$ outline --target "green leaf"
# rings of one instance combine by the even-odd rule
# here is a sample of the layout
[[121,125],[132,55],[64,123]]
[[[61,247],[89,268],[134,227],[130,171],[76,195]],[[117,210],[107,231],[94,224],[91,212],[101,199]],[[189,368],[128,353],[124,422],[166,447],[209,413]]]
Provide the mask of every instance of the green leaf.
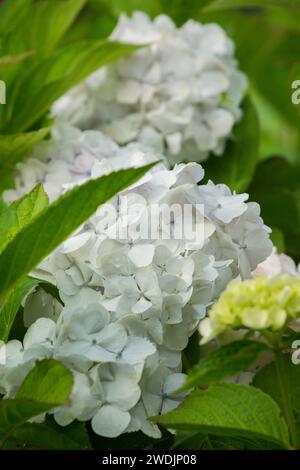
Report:
[[86,450],[90,448],[89,438],[84,423],[75,422],[65,427],[60,426],[55,423],[54,420],[48,417],[45,423],[40,424],[32,423],[26,423],[15,430],[12,436],[16,441],[21,443],[24,448],[24,445],[45,450]]
[[[281,353],[282,366],[284,370],[284,374],[280,374],[275,362],[270,363],[257,373],[253,381],[253,385],[272,397],[282,410],[285,415],[286,413],[287,407],[290,407],[293,411],[296,422],[296,429],[295,433],[298,435],[297,439],[300,446],[300,369],[299,365],[294,365],[290,355],[283,356]],[[289,415],[285,418],[289,421]],[[288,427],[291,431],[291,426]]]
[[16,394],[16,398],[26,399],[53,405],[58,405],[64,403],[68,397],[73,385],[73,377],[71,372],[63,366],[60,362],[51,359],[41,361],[33,368],[27,376]]
[[242,437],[267,440],[282,445],[286,448],[290,448],[287,425],[282,417],[278,406],[271,397],[254,387],[236,384],[219,384],[210,386],[206,391],[196,390],[175,411],[151,419],[157,423],[169,428],[185,431],[192,434],[199,432],[206,434],[213,434],[217,436]]
[[127,55],[139,47],[126,44],[121,44],[109,41],[81,41],[80,43],[72,44],[66,47],[60,49],[54,53],[47,59],[39,64],[25,76],[22,79],[19,87],[15,85],[16,92],[12,104],[12,115],[4,127],[4,132],[10,132],[10,133],[23,131],[31,127],[37,120],[45,115],[54,101],[97,69]]
[[0,33],[6,33],[8,29],[10,30],[14,29],[20,18],[27,12],[31,5],[33,0],[6,0],[0,4]]
[[259,126],[256,111],[249,99],[246,99],[243,106],[244,114],[241,121],[234,129],[234,137],[232,141],[228,142],[225,152],[221,157],[212,157],[204,164],[206,179],[212,179],[215,184],[221,183],[226,184],[233,190],[240,192],[246,189],[252,178],[259,156]]
[[[2,15],[0,22],[0,56],[6,56],[10,58],[18,57],[23,59],[27,59],[25,63],[11,60],[9,66],[3,67],[0,63],[1,77],[6,83],[6,89],[7,103],[5,107],[0,107],[0,124],[1,132],[7,134],[14,133],[9,123],[14,114],[20,112],[22,106],[16,110],[13,106],[16,97],[20,91],[24,94],[21,100],[25,98],[27,91],[30,87],[31,74],[34,68],[38,68],[43,61],[55,54],[56,49],[65,33],[70,27],[86,0],[23,0],[8,0],[1,8],[4,19],[2,24]],[[34,101],[34,96],[31,102],[34,110],[37,105]],[[68,71],[66,68],[63,72],[67,75]],[[43,82],[47,79],[45,75]]]
[[0,209],[0,226],[3,225],[0,229],[0,253],[16,235],[18,233],[24,228],[31,223],[33,219],[43,211],[47,207],[49,202],[48,197],[43,188],[42,184],[38,184],[33,190],[14,202],[9,206],[5,207],[2,211]]
[[1,8],[0,32],[6,39],[9,52],[13,51],[20,53],[26,50],[31,50],[35,51],[34,61],[36,62],[49,55],[55,48],[71,25],[87,0],[7,0]]
[[24,41],[28,50],[36,50],[36,59],[49,55],[55,48],[65,33],[67,31],[86,2],[86,0],[41,0],[34,1],[23,17],[22,23],[19,27],[19,34]]
[[18,230],[19,231],[26,226],[48,206],[49,200],[47,195],[44,189],[42,184],[38,184],[38,185],[34,187],[32,191],[12,203],[10,207],[16,215],[17,220]]
[[189,373],[184,389],[189,389],[193,387],[200,387],[212,384],[220,381],[227,377],[235,375],[251,366],[258,356],[269,349],[266,345],[253,341],[245,340],[243,341],[235,341],[225,345],[214,351],[200,361]]
[[7,341],[9,337],[9,334],[23,299],[32,289],[38,285],[40,281],[36,279],[28,277],[24,277],[18,282],[13,290],[9,292],[8,296],[5,296],[0,306],[0,340]]
[[65,403],[71,391],[73,384],[73,380],[72,373],[61,364],[54,360],[45,360],[38,363],[29,373],[18,391],[15,399],[5,399],[0,401],[0,447],[2,447],[6,440],[15,432],[17,428],[25,423],[30,419],[55,407]]
[[216,436],[212,434],[206,434],[196,433],[192,435],[188,433],[177,431],[176,436],[176,440],[173,448],[177,450],[179,449],[186,450],[186,449],[193,450],[283,450],[284,446],[260,438],[258,439],[252,436],[247,438],[243,436],[228,437],[224,436]]
[[0,253],[2,250],[7,244],[9,240],[9,233],[13,232],[16,222],[16,216],[12,209],[4,203],[2,199],[0,199]]
[[11,241],[0,255],[0,298],[8,295],[20,279],[29,272],[71,234],[94,213],[98,207],[117,193],[136,181],[154,165],[152,164],[143,167],[121,170],[88,182],[69,191],[44,210]]
[[23,133],[8,135],[0,135],[0,166],[11,166],[18,162],[23,155],[30,152],[35,144],[45,138],[49,132],[49,128],[44,128],[34,132]]
[[42,140],[47,136],[49,129],[45,128],[34,132],[22,133],[10,135],[0,135],[0,191],[13,185],[13,181],[11,175],[15,165],[29,154],[35,144]]
[[[34,219],[48,204],[48,198],[41,185],[39,185],[27,195],[16,201],[9,207],[5,207],[0,215],[0,252],[11,240],[15,235]],[[4,341],[8,340],[10,331],[23,299],[33,288],[39,284],[39,280],[26,277],[22,277],[13,290],[9,291],[7,295],[3,297],[0,307],[0,339]]]

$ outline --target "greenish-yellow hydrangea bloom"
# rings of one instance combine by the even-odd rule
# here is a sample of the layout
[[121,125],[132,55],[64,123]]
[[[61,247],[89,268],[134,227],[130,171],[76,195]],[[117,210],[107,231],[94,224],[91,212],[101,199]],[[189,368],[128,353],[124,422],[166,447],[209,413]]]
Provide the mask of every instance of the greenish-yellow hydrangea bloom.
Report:
[[199,329],[202,339],[201,343],[204,344],[229,328],[247,328],[255,330],[269,329],[273,331],[278,331],[290,320],[294,319],[300,316],[300,279],[287,275],[281,275],[272,277],[260,276],[256,278],[242,282],[239,280],[235,280],[230,283],[218,301],[211,309],[208,317],[201,322]]

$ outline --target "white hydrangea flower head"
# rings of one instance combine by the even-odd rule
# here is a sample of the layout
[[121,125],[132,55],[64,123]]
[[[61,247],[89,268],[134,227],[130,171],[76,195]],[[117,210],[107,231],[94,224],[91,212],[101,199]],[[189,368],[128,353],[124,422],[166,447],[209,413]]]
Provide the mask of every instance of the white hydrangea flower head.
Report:
[[[149,416],[170,410],[178,404],[180,397],[172,397],[172,392],[181,386],[184,379],[181,363],[181,355],[208,308],[219,296],[229,282],[237,276],[248,277],[258,264],[270,255],[272,248],[268,230],[260,217],[259,205],[247,202],[248,194],[232,194],[226,185],[202,184],[204,172],[200,164],[192,163],[177,165],[171,170],[161,162],[136,183],[99,208],[96,213],[43,262],[33,274],[57,286],[63,306],[51,303],[50,299],[39,293],[32,293],[25,303],[25,318],[28,328],[23,344],[13,341],[7,344],[8,356],[6,365],[0,365],[1,391],[7,396],[13,396],[24,377],[35,361],[47,357],[57,358],[74,372],[75,383],[69,404],[52,411],[57,422],[65,426],[75,419],[91,421],[93,430],[102,436],[114,437],[122,433],[140,430],[153,437],[159,437],[159,429],[147,420]],[[6,200],[12,201],[26,192],[42,179],[51,201],[70,187],[119,168],[143,164],[159,160],[160,156],[135,143],[121,147],[99,131],[83,131],[64,125],[54,128],[52,139],[37,146],[31,158],[17,166],[16,189],[5,192]],[[195,227],[194,232],[176,238],[182,219],[178,210],[169,213],[169,220],[165,209],[174,205],[178,209],[192,208],[191,212],[183,212],[188,228]],[[155,236],[149,236],[149,219],[157,223]],[[33,171],[29,180],[30,169],[43,168],[43,172]],[[65,182],[60,179],[63,173]]]
[[247,83],[245,75],[239,70],[234,54],[234,44],[218,24],[203,24],[190,20],[178,29],[169,17],[161,15],[152,20],[143,12],[134,12],[131,18],[122,14],[109,39],[120,42],[146,46],[139,49],[127,57],[94,73],[86,80],[56,102],[52,112],[55,117],[66,120],[83,129],[96,128],[110,136],[121,145],[136,141],[167,155],[171,164],[183,161],[204,161],[210,154],[222,155],[227,139],[231,137],[233,127],[242,117],[241,103],[246,91]]
[[21,195],[32,190],[37,183],[42,183],[48,195],[51,202],[73,186],[83,183],[92,177],[97,177],[124,168],[137,166],[164,159],[162,155],[152,152],[145,148],[133,143],[123,148],[116,144],[112,139],[97,131],[90,130],[83,132],[65,122],[52,128],[52,139],[43,141],[36,145],[30,158],[16,165],[15,184],[15,189],[5,191],[5,198],[7,202],[13,201]]

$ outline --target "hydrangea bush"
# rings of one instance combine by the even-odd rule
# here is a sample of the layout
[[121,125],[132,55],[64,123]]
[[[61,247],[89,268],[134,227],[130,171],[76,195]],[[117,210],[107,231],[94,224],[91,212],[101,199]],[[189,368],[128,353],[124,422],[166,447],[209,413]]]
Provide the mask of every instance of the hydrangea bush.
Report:
[[[149,0],[142,5],[147,12],[134,11],[142,6],[136,1],[80,0],[0,0],[0,375],[0,449],[84,450],[89,449],[238,449],[300,449],[300,372],[299,201],[299,138],[297,57],[295,20],[296,2],[257,2],[254,10],[243,1],[170,2]],[[284,16],[279,11],[285,3]]]
[[172,164],[183,161],[203,161],[211,154],[222,156],[226,141],[231,135],[234,124],[242,118],[241,102],[247,87],[246,76],[238,70],[237,62],[234,56],[234,44],[218,24],[201,24],[191,19],[178,29],[169,17],[161,15],[152,20],[143,12],[134,12],[131,18],[121,14],[117,25],[110,37],[111,41],[147,46],[140,49],[130,56],[96,72],[82,84],[60,99],[53,107],[53,114],[62,118],[84,129],[98,128],[121,144],[137,141],[157,151],[165,153]]
[[[197,163],[180,164],[170,171],[162,162],[132,187],[115,197],[111,203],[116,210],[116,220],[112,215],[110,205],[105,205],[54,253],[43,262],[35,275],[56,285],[64,305],[62,312],[55,299],[46,305],[32,293],[25,304],[26,323],[31,325],[22,343],[8,343],[8,365],[2,368],[5,396],[12,396],[36,360],[47,357],[58,359],[74,372],[75,382],[70,405],[53,413],[58,424],[67,425],[75,419],[84,420],[92,419],[92,428],[98,434],[112,438],[124,432],[141,430],[150,436],[159,437],[160,433],[156,425],[150,423],[147,418],[173,409],[180,402],[180,397],[172,398],[171,392],[183,385],[181,354],[209,305],[213,302],[231,279],[237,276],[248,277],[258,264],[270,254],[272,246],[268,228],[263,225],[258,204],[247,202],[248,194],[235,195],[224,185],[200,184],[205,172]],[[39,144],[31,158],[17,166],[15,190],[4,193],[5,198],[11,200],[30,190],[39,182],[43,182],[52,201],[72,185],[81,184],[87,179],[101,176],[115,169],[149,162],[159,158],[136,144],[121,147],[98,131],[80,131],[67,125],[55,127],[52,140]],[[173,227],[164,226],[165,206],[172,208],[175,203],[180,206],[191,205],[196,211],[203,210],[200,219],[188,220],[188,224],[196,224],[194,238],[163,237],[168,228],[173,235],[181,222],[178,212],[168,221]],[[141,230],[150,221],[153,204],[157,206],[158,238],[152,238]],[[126,229],[126,239],[113,229],[119,225]],[[15,374],[21,367],[23,374]],[[124,199],[128,206],[124,212]]]

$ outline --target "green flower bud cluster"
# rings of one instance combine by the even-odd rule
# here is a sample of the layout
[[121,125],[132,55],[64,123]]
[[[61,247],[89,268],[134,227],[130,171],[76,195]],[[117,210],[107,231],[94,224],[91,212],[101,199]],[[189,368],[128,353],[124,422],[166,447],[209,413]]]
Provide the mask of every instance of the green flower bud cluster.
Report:
[[202,337],[201,344],[206,343],[229,328],[235,329],[242,328],[247,328],[255,330],[261,330],[280,331],[290,320],[300,317],[300,279],[287,275],[281,275],[272,277],[262,276],[242,282],[239,280],[232,281],[222,295],[217,303],[212,306],[208,317],[203,320],[200,324],[199,330]]

